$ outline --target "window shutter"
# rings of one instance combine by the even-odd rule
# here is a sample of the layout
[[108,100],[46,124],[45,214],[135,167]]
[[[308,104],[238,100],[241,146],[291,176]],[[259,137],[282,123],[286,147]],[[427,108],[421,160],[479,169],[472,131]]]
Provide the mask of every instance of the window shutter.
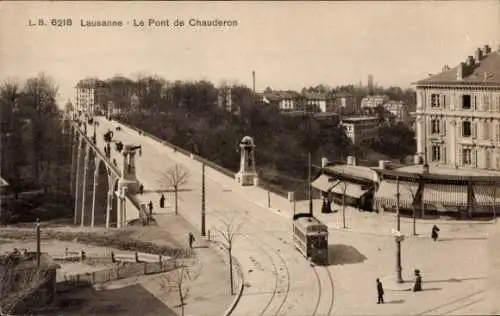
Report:
[[483,111],[491,111],[491,105],[490,94],[484,94],[483,97]]
[[472,149],[471,157],[472,159],[472,165],[473,167],[477,167],[477,149]]
[[441,121],[440,131],[442,136],[446,135],[446,121],[447,120],[443,119]]
[[426,94],[426,99],[424,109],[426,109],[431,108],[432,104],[432,94],[428,92]]
[[442,149],[441,156],[441,163],[446,164],[446,144],[445,144],[440,148]]
[[463,164],[463,149],[464,148],[460,147],[458,153],[458,165],[463,166],[464,162]]
[[497,113],[498,111],[499,113],[500,105],[500,100],[499,95],[495,94],[497,95],[493,95],[493,112]]
[[495,135],[495,142],[498,143],[500,142],[500,124],[497,120],[497,123],[496,121],[494,125]]
[[464,137],[463,134],[464,136],[463,131],[463,127],[464,121],[460,121],[458,122],[459,128],[459,137],[462,138]]
[[489,122],[485,120],[483,123],[484,138],[485,140],[489,140],[490,138],[490,124]]
[[478,110],[476,99],[476,95],[471,95],[471,109]]
[[442,94],[444,95],[440,95],[440,107],[443,109],[447,108],[446,107],[446,95]]
[[477,138],[477,122],[473,121],[471,125],[472,129],[472,136],[473,138]]

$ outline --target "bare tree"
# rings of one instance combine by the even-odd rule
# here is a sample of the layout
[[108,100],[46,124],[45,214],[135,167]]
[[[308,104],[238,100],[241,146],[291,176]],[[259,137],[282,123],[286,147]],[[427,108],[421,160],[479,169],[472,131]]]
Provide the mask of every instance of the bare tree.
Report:
[[189,177],[189,173],[181,165],[177,164],[164,172],[162,172],[161,179],[162,182],[166,182],[166,186],[173,187],[175,195],[175,215],[178,215],[178,192],[180,187],[186,184]]
[[170,272],[169,274],[159,286],[166,292],[170,292],[174,290],[178,292],[181,310],[181,316],[184,316],[184,312],[185,300],[188,296],[189,292],[189,288],[186,288],[184,282],[186,277],[191,281],[191,277],[189,271],[189,270],[186,266],[183,265],[175,270]]
[[243,223],[236,225],[235,226],[234,219],[229,220],[221,220],[222,224],[223,224],[221,229],[216,229],[221,235],[223,239],[223,243],[228,252],[229,259],[230,279],[230,285],[231,295],[235,294],[234,293],[233,275],[232,256],[232,251],[234,243],[234,239],[239,232],[241,228]]

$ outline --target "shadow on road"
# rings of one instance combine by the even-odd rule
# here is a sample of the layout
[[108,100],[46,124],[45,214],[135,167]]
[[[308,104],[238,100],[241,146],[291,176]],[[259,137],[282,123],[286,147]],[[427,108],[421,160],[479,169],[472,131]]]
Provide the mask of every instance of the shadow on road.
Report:
[[428,288],[424,287],[423,286],[422,291],[439,291],[443,289],[439,287]]
[[364,262],[367,258],[354,247],[349,245],[338,244],[328,245],[328,255],[329,259],[328,261],[328,265],[336,265],[349,264],[360,263]]
[[405,302],[405,300],[404,299],[400,299],[398,300],[386,301],[385,304],[401,304]]
[[472,237],[458,237],[454,238],[452,237],[446,238],[448,237],[440,238],[436,241],[438,242],[450,241],[461,240],[486,240],[489,238],[485,236],[483,237],[478,236],[474,236]]
[[459,283],[463,281],[479,280],[484,279],[486,278],[484,277],[472,277],[470,278],[453,278],[442,280],[425,280],[425,283]]

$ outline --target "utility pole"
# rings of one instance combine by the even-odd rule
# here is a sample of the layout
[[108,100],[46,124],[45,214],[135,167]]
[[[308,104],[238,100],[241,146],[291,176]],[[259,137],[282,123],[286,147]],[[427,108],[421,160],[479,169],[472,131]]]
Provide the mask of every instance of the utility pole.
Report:
[[399,236],[396,236],[397,252],[397,260],[396,264],[397,276],[397,282],[399,283],[403,283],[402,275],[401,256],[401,252],[400,223],[400,188],[399,175],[396,179],[397,183],[396,201],[396,205],[397,227],[397,231]]
[[202,163],[202,196],[201,215],[201,236],[206,236],[206,230],[205,223],[206,219],[205,216],[206,212],[205,205],[205,163]]
[[313,213],[313,206],[312,195],[311,176],[311,153],[309,150],[308,155],[308,186],[309,204],[309,213],[312,217]]

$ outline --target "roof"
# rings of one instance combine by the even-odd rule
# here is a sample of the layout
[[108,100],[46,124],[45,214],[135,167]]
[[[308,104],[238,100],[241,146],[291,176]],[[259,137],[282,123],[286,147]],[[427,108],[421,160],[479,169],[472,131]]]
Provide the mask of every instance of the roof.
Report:
[[77,84],[76,87],[77,88],[92,88],[103,87],[107,87],[107,84],[103,81],[97,78],[89,78],[91,77],[80,80]]
[[336,93],[335,92],[332,96],[335,98],[336,97],[352,97],[352,94],[351,94],[347,92],[341,91]]
[[327,166],[322,169],[332,172],[336,174],[340,174],[344,175],[372,181],[377,181],[378,177],[377,172],[368,167],[363,166],[343,165],[337,165]]
[[[483,57],[483,59],[478,62],[476,61],[473,67],[470,71],[464,73],[462,81],[457,79],[457,72],[460,66],[460,64],[450,69],[446,70],[446,68],[440,73],[430,76],[415,83],[414,84],[418,86],[427,85],[435,85],[450,84],[461,85],[465,84],[478,85],[500,85],[500,51],[494,51]],[[465,64],[464,68],[468,68]]]
[[375,116],[353,116],[349,117],[344,117],[342,118],[342,122],[348,122],[346,123],[353,122],[359,122],[366,121],[377,120],[379,119]]
[[323,93],[311,92],[307,92],[302,95],[307,99],[312,100],[327,100],[328,98],[327,94]]

